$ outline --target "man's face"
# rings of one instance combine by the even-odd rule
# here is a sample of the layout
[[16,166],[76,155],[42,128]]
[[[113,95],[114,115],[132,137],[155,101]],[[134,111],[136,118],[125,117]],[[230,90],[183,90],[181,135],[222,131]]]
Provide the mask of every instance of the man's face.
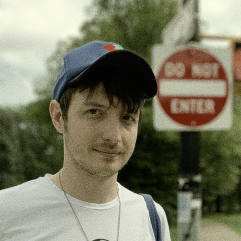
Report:
[[137,113],[127,113],[123,108],[122,104],[118,102],[116,98],[114,100],[114,104],[110,105],[104,89],[102,85],[99,85],[91,96],[88,97],[89,90],[86,90],[80,93],[77,91],[73,96],[69,107],[67,119],[64,124],[64,134],[63,132],[64,142],[65,160],[73,163],[78,168],[83,170],[89,174],[101,177],[110,177],[118,172],[128,161],[134,150],[137,136],[140,111],[139,109]]

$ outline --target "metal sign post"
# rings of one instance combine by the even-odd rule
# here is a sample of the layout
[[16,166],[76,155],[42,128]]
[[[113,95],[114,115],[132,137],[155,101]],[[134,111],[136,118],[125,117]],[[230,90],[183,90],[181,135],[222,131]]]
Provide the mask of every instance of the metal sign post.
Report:
[[[201,193],[200,189],[201,179],[201,175],[199,169],[199,152],[200,132],[181,132],[181,152],[179,176],[178,208],[178,241],[199,241],[200,239],[201,202]],[[177,14],[166,27],[163,32],[162,39],[164,44],[169,45],[176,45],[185,44],[191,41],[199,41],[198,10],[198,0],[180,0],[179,10]]]
[[181,153],[179,171],[179,178],[178,207],[178,241],[199,241],[200,239],[201,208],[202,204],[201,193],[201,176],[199,168],[199,161],[200,139],[200,132],[181,132]]
[[[200,132],[181,132],[181,152],[179,170],[179,175],[178,206],[178,241],[200,241],[201,214],[202,201],[201,194],[201,175],[199,165],[200,138]],[[189,220],[185,222],[181,221],[182,212],[181,202],[183,193],[190,194],[189,216]],[[194,16],[193,20],[194,30],[194,36],[189,40],[199,42],[199,27],[197,15],[198,13],[198,0],[188,0],[193,2],[194,6]],[[183,1],[184,7],[187,3],[187,1]]]
[[[181,152],[179,170],[179,178],[178,207],[178,241],[200,241],[201,212],[202,201],[201,194],[201,175],[199,165],[200,138],[200,132],[181,132]],[[183,193],[189,194],[190,198],[189,213],[189,219],[184,222],[181,219],[182,214],[181,199]],[[199,27],[197,15],[198,15],[198,0],[188,0],[193,1],[194,7],[194,17],[193,21],[194,27],[194,34],[190,41],[199,42]],[[187,1],[183,1],[184,7],[187,3]]]

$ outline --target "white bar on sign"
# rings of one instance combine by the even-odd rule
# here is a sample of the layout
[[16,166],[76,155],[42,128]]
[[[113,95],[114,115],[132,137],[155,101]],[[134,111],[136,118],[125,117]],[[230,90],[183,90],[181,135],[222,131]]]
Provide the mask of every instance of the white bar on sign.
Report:
[[218,80],[212,81],[208,80],[189,80],[187,79],[177,80],[163,79],[165,80],[161,80],[159,87],[160,95],[163,96],[175,96],[196,97],[202,96],[209,97],[225,97],[227,93],[227,90],[225,80]]

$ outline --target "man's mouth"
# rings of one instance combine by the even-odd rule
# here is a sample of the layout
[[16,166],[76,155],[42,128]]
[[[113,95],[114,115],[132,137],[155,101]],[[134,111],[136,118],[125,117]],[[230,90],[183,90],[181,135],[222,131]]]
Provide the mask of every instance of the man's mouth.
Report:
[[105,157],[109,158],[113,158],[117,157],[120,153],[119,151],[115,150],[111,150],[99,149],[95,149],[96,152]]

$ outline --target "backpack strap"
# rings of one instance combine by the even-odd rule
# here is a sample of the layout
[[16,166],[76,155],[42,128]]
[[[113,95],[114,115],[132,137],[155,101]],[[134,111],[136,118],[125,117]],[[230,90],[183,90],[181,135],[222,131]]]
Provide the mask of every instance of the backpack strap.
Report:
[[147,207],[148,209],[151,222],[156,241],[160,241],[162,240],[161,233],[161,223],[160,218],[156,209],[156,208],[155,204],[151,195],[145,194],[139,194],[143,196],[146,202]]

